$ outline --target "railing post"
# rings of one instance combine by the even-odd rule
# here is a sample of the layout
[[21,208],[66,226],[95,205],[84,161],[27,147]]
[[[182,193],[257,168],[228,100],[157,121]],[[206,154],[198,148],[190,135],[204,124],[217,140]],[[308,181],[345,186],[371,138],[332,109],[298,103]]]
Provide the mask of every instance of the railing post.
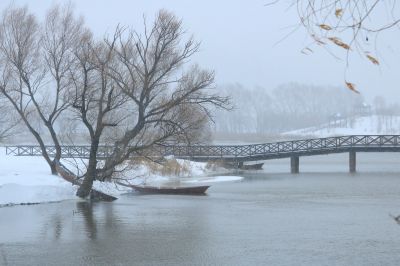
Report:
[[349,154],[349,172],[351,173],[355,173],[356,171],[356,152],[354,151],[350,151]]

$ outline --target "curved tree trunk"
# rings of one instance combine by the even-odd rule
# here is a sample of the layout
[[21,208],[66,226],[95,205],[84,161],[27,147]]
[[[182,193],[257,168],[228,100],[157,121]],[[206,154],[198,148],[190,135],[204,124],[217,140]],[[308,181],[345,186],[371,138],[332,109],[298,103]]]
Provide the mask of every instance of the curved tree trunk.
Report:
[[94,137],[91,142],[91,146],[87,171],[85,175],[84,179],[82,183],[77,191],[76,195],[81,198],[85,198],[89,196],[92,189],[93,183],[96,178],[97,166],[97,154],[99,143],[99,136],[96,140],[95,138],[98,136],[94,136]]
[[81,198],[86,198],[89,196],[92,189],[94,178],[94,176],[87,173],[82,183],[79,187],[77,191],[76,196],[80,197]]
[[58,161],[54,160],[49,164],[50,166],[52,175],[58,175],[58,172],[56,166],[57,162]]

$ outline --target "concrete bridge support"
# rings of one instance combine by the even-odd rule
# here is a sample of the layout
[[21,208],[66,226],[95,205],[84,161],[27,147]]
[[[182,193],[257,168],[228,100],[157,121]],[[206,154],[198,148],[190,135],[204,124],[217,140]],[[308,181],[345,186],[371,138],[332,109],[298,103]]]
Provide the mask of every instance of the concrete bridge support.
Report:
[[299,157],[297,156],[291,156],[290,158],[291,172],[292,174],[296,174],[299,173]]
[[354,151],[350,151],[349,154],[349,172],[351,173],[355,173],[356,171],[356,152]]

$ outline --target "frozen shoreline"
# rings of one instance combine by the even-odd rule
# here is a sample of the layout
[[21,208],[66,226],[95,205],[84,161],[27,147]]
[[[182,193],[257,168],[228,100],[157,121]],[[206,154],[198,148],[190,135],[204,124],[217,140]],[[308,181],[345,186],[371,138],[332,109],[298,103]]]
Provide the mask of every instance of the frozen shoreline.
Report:
[[[26,157],[6,156],[4,148],[0,148],[0,206],[9,206],[21,204],[35,204],[49,202],[55,202],[73,199],[78,199],[75,195],[77,187],[69,183],[60,177],[56,176],[50,174],[48,166],[42,157]],[[178,160],[181,163],[185,163],[190,165],[190,172],[183,177],[163,176],[152,173],[145,167],[141,166],[135,169],[138,177],[132,179],[133,183],[139,184],[143,183],[150,184],[160,184],[172,182],[179,182],[183,185],[193,185],[198,183],[205,184],[219,182],[239,181],[243,177],[235,176],[206,176],[212,172],[207,170],[204,163],[191,162]],[[103,182],[95,181],[94,188],[106,193],[117,197],[121,194],[131,192],[130,188],[124,187],[111,182]]]

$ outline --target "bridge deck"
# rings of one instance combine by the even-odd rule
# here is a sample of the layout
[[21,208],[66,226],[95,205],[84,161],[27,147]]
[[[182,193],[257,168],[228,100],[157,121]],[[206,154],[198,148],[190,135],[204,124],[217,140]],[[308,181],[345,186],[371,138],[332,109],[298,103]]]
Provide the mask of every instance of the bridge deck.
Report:
[[[153,150],[150,156],[159,157],[173,155],[178,158],[183,158],[198,161],[221,160],[238,162],[286,158],[296,156],[308,156],[324,154],[350,152],[350,151],[363,152],[400,152],[400,135],[353,135],[346,136],[322,138],[276,142],[272,143],[245,145],[217,145],[177,146],[156,146]],[[23,145],[19,146],[6,146],[6,154],[20,156],[41,156],[41,150],[39,146],[35,145]],[[89,158],[90,146],[82,146],[62,146],[62,157],[67,158]],[[99,146],[98,158],[107,158],[112,154],[113,146]],[[54,155],[56,149],[52,146],[46,146],[47,153]]]

